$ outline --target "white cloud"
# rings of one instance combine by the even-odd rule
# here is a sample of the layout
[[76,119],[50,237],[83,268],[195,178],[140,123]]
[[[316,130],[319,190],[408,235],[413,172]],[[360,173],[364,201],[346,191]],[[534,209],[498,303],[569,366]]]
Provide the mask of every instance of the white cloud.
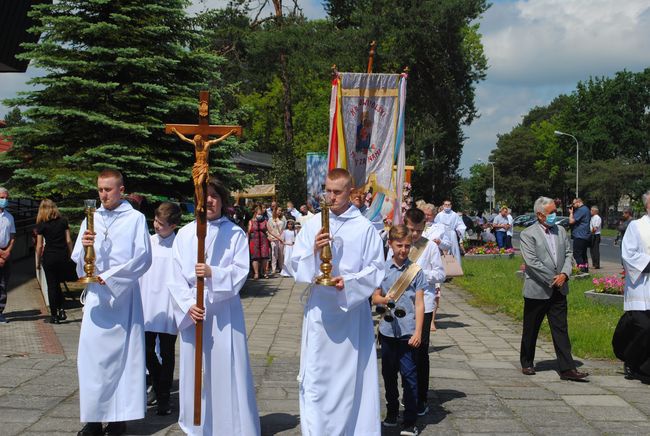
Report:
[[489,63],[486,81],[477,86],[476,105],[482,116],[470,126],[464,129],[466,140],[460,166],[461,174],[468,175],[471,166],[480,158],[485,161],[496,144],[498,134],[506,133],[519,123],[524,115],[534,106],[545,105],[560,94],[572,92],[578,82],[593,76],[610,76],[621,70],[639,71],[650,66],[650,2],[646,0],[519,0],[512,2],[500,2],[493,5],[485,14],[480,23],[484,46]]
[[544,84],[555,83],[574,83],[591,75],[609,75],[625,67],[631,70],[639,70],[650,64],[650,3],[646,0],[628,0],[624,1],[610,0],[531,0],[496,4],[486,14],[482,23],[485,50],[490,66],[489,74],[491,80],[510,84],[515,83]]

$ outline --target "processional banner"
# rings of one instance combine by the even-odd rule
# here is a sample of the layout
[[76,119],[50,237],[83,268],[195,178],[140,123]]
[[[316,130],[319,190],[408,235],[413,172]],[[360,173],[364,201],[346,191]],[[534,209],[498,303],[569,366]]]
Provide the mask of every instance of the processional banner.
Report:
[[319,209],[319,204],[320,196],[323,190],[323,186],[325,182],[328,169],[327,160],[327,154],[323,152],[308,152],[306,155],[307,193],[307,202],[315,209]]
[[372,202],[364,214],[371,221],[388,218],[395,224],[402,223],[401,204],[405,162],[404,137],[404,115],[406,95],[406,74],[338,73],[333,81],[330,108],[330,139],[328,153],[328,168],[345,168],[352,174],[356,187],[367,193],[371,193]]

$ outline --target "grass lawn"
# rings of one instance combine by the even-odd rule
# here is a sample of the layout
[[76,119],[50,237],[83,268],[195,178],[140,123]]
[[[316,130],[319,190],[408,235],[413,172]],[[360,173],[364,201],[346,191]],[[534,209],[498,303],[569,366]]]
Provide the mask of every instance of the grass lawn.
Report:
[[[490,311],[504,313],[519,321],[523,320],[523,298],[522,294],[523,282],[515,273],[523,262],[519,255],[513,258],[481,259],[463,259],[464,277],[456,278],[452,281],[472,294],[471,304]],[[568,298],[568,323],[573,355],[585,358],[602,358],[615,359],[611,345],[612,336],[617,323],[623,312],[623,307],[602,305],[587,299],[582,293],[593,288],[591,279],[571,280]],[[550,331],[546,319],[541,327],[541,335],[550,341]]]

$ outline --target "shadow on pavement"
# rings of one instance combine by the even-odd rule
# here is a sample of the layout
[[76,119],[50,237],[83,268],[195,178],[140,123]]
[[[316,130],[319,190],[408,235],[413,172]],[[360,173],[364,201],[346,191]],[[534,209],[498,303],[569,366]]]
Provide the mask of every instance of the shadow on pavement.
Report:
[[435,323],[437,329],[442,330],[452,328],[459,328],[466,327],[470,326],[470,324],[462,323],[464,322],[451,321],[438,321],[438,319],[437,318]]
[[28,310],[14,311],[5,313],[7,319],[12,322],[23,321],[33,321],[41,319],[49,318],[49,315],[43,315],[39,310],[31,309],[33,310]]
[[[465,398],[467,395],[463,392],[451,389],[440,389],[438,390],[429,390],[429,401],[428,399],[429,412],[424,416],[418,417],[417,426],[421,433],[425,430],[428,425],[436,425],[445,419],[451,412],[445,409],[444,403],[459,398]],[[399,426],[395,428],[387,428],[382,425],[382,435],[386,436],[399,435],[400,433],[400,427]]]
[[[539,372],[546,371],[559,371],[559,368],[557,364],[557,360],[546,360],[540,361],[535,364],[535,370]],[[584,365],[582,361],[577,360],[573,359],[577,369]]]
[[261,434],[264,436],[268,435],[269,436],[298,427],[299,423],[299,416],[285,413],[272,413],[264,416],[260,417],[261,425]]

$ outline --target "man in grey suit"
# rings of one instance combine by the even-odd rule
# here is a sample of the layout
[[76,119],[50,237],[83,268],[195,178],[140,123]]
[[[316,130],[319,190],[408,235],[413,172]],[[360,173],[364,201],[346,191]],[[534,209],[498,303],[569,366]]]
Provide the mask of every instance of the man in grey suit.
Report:
[[524,309],[523,328],[520,358],[523,375],[535,375],[534,359],[537,336],[543,319],[547,316],[550,327],[561,379],[576,381],[586,381],[588,374],[577,371],[571,353],[571,346],[568,334],[567,317],[567,307],[568,281],[572,267],[572,253],[570,241],[564,228],[555,225],[556,207],[554,200],[546,197],[540,197],[535,201],[534,208],[538,222],[529,227],[520,234],[520,246],[525,265],[525,274],[523,294],[524,298]]

